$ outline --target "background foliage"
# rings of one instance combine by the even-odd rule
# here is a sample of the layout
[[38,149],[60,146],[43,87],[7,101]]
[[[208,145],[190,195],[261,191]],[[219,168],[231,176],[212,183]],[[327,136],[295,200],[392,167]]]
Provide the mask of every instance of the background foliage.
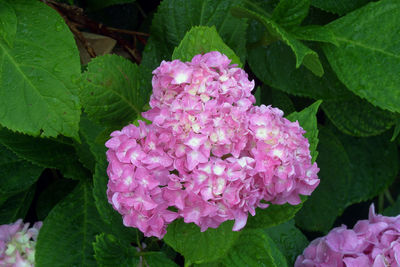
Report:
[[[0,0],[0,224],[10,223],[19,218],[32,222],[43,219],[44,223],[37,242],[36,266],[134,266],[140,263],[146,266],[292,266],[296,258],[313,238],[323,235],[333,227],[345,222],[350,228],[357,220],[366,218],[368,206],[375,201],[379,212],[393,216],[400,213],[399,167],[400,97],[400,41],[398,26],[400,22],[400,2],[396,0],[322,0],[173,0],[153,1],[115,0],[111,1],[73,0],[66,1]],[[177,221],[171,224],[164,239],[146,238],[135,229],[123,227],[121,217],[109,204],[105,193],[108,181],[104,142],[112,131],[140,119],[140,113],[146,110],[151,92],[151,72],[163,60],[179,59],[187,61],[197,54],[214,50],[225,53],[233,62],[244,68],[256,82],[255,96],[258,104],[272,105],[281,108],[290,120],[298,120],[307,133],[313,158],[319,165],[321,183],[314,193],[297,206],[273,205],[250,218],[246,227],[241,232],[231,232],[232,222],[226,222],[218,228],[201,233],[197,226]]]

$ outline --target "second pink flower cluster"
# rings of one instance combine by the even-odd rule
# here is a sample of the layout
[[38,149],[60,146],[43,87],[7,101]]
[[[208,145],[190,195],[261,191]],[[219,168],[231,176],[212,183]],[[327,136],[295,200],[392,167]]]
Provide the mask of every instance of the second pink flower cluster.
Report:
[[374,205],[372,204],[370,208],[368,220],[361,220],[357,222],[353,229],[348,229],[345,225],[332,229],[327,236],[321,237],[314,240],[310,244],[298,258],[295,263],[295,267],[365,267],[369,266],[374,267],[400,267],[400,215],[395,217],[391,217],[380,215],[375,213]]
[[218,52],[212,52],[193,57],[192,62],[182,62],[178,60],[163,62],[153,73],[153,92],[150,102],[151,109],[141,115],[153,123],[149,125],[139,120],[139,126],[129,125],[111,134],[112,138],[107,143],[108,171],[109,179],[107,192],[109,201],[122,216],[124,225],[137,228],[147,236],[163,237],[166,232],[166,226],[175,219],[182,217],[186,223],[195,222],[204,232],[208,227],[215,228],[227,220],[236,220],[232,230],[239,230],[245,226],[249,212],[254,216],[256,207],[267,208],[269,204],[281,204],[288,203],[294,205],[301,203],[299,195],[310,195],[320,182],[317,176],[319,170],[316,164],[312,164],[308,141],[303,135],[305,131],[297,123],[285,119],[281,110],[267,106],[253,106],[255,99],[251,92],[254,87],[254,82],[249,81],[247,74],[235,65],[230,65],[230,60],[224,55]]

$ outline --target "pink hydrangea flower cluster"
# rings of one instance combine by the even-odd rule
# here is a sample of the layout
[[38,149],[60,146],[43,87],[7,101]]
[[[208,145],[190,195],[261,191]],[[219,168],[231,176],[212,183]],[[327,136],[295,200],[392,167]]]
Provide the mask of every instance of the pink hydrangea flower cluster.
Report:
[[318,238],[312,242],[296,260],[295,267],[315,267],[319,266],[342,267],[359,267],[363,266],[382,267],[396,267],[400,266],[400,215],[396,217],[389,217],[375,214],[373,203],[370,208],[368,220],[362,220],[357,222],[353,229],[347,229],[345,225],[332,229],[326,237]]
[[150,102],[151,109],[141,115],[153,123],[148,125],[139,120],[139,126],[129,125],[111,134],[111,138],[107,143],[108,171],[109,179],[107,192],[109,201],[122,216],[125,225],[137,228],[147,236],[155,236],[161,238],[166,234],[166,225],[178,218],[183,218],[186,223],[195,222],[204,232],[208,227],[215,228],[227,220],[236,220],[232,230],[239,230],[245,226],[249,212],[254,216],[256,207],[267,208],[269,202],[275,204],[289,203],[295,205],[301,202],[299,194],[310,195],[319,183],[317,165],[311,163],[311,159],[308,140],[303,136],[304,131],[297,122],[291,122],[284,118],[281,110],[267,106],[254,107],[255,97],[250,93],[254,87],[254,82],[249,81],[246,73],[235,65],[230,65],[230,59],[218,52],[212,52],[195,56],[190,63],[177,60],[163,63],[153,72],[153,92]]
[[0,225],[0,266],[8,267],[21,266],[34,266],[35,256],[35,249],[37,237],[40,229],[42,225],[42,222],[38,222],[34,224],[30,229],[29,227],[29,223],[24,224],[20,218],[15,223],[7,225]]

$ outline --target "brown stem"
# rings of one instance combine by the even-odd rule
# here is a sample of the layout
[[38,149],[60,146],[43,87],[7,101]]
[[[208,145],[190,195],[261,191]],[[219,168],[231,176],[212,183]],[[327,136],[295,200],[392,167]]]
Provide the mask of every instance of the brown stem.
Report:
[[147,36],[148,38],[149,34],[147,33],[145,33],[134,31],[129,30],[121,29],[110,27],[102,26],[104,27],[108,30],[110,31],[122,33],[137,36],[135,35],[143,36]]
[[[123,34],[133,35],[134,41],[139,40],[141,43],[146,44],[146,39],[143,38],[147,36],[148,38],[149,34],[140,32],[122,29],[115,28],[106,26],[101,23],[92,20],[85,16],[83,10],[80,8],[56,2],[52,0],[40,0],[55,9],[66,21],[68,25],[74,25],[70,29],[85,46],[88,49],[90,49],[90,45],[82,39],[79,33],[79,29],[87,29],[94,33],[100,34],[111,38],[117,41],[117,42],[132,58],[132,59],[138,63],[141,61],[141,57],[137,50],[135,44],[134,46],[130,45],[128,41],[118,35]],[[88,51],[91,56],[94,54]]]
[[90,45],[89,43],[80,31],[77,29],[76,24],[76,23],[70,21],[67,16],[62,13],[52,2],[48,1],[44,1],[45,4],[57,11],[64,20],[67,25],[70,29],[73,34],[82,42],[84,46],[91,58],[97,57],[96,56],[96,54],[94,50]]

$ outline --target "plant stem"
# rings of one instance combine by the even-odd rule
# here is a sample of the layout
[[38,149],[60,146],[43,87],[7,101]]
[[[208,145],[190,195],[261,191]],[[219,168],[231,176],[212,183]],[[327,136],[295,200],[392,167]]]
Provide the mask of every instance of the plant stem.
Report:
[[383,192],[379,194],[378,201],[378,213],[381,214],[382,214],[384,206],[384,194]]
[[139,238],[139,234],[137,234],[136,237],[137,241],[136,239],[137,243],[138,248],[139,246],[140,251],[144,250],[143,249]]
[[395,203],[395,202],[392,196],[391,195],[390,191],[389,191],[387,188],[384,192],[386,198],[390,204],[390,205],[394,205]]

